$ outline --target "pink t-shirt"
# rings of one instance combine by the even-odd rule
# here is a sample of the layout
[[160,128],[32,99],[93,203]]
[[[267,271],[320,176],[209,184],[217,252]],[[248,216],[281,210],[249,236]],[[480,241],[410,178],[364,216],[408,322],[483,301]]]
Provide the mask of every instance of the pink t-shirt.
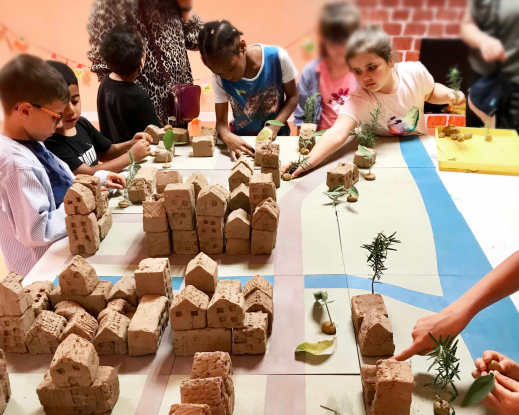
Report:
[[351,94],[355,91],[356,83],[354,76],[351,72],[336,80],[332,79],[324,61],[321,61],[315,69],[320,72],[319,83],[319,87],[321,96],[322,112],[318,128],[318,130],[328,129],[334,124],[339,112],[340,106],[344,104]]
[[427,134],[424,112],[425,97],[434,90],[434,79],[421,62],[402,62],[395,65],[400,81],[398,90],[392,94],[386,94],[378,92],[372,92],[361,87],[356,90],[340,109],[339,114],[348,115],[359,124],[371,122],[371,112],[381,103],[381,116],[379,120],[377,135],[391,135],[404,136],[410,134]]

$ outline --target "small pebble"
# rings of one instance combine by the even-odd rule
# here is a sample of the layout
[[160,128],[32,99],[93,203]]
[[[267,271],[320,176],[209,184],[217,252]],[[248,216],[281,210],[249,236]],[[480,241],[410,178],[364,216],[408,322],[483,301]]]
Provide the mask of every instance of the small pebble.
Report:
[[335,334],[336,332],[336,328],[335,324],[334,324],[329,321],[325,321],[322,325],[322,331],[327,334]]
[[485,141],[489,142],[492,141],[492,136],[490,135],[486,135],[485,137]]
[[169,125],[164,126],[164,130],[166,131],[174,129],[173,128],[172,126],[168,124]]
[[451,134],[450,138],[453,140],[457,140],[457,134]]
[[447,135],[443,132],[442,132],[438,134],[438,137],[441,138],[445,137]]
[[309,154],[310,151],[306,148],[302,148],[304,149],[301,149],[300,154],[305,155]]
[[285,173],[282,175],[282,179],[285,181],[289,181],[293,178],[292,177],[289,173]]
[[457,135],[457,141],[459,142],[463,142],[465,140],[463,136],[464,135]]
[[358,197],[352,194],[349,194],[347,197],[347,201],[353,203],[358,201]]
[[373,173],[369,173],[364,176],[366,180],[371,181],[372,181],[376,179],[376,175]]
[[129,206],[128,202],[127,202],[123,200],[124,201],[120,201],[118,204],[120,208],[124,208],[123,209],[128,207]]
[[167,163],[163,165],[162,168],[167,169],[167,168],[171,168],[171,164],[169,163]]
[[473,133],[465,133],[464,136],[465,139],[471,139],[473,135],[471,134]]

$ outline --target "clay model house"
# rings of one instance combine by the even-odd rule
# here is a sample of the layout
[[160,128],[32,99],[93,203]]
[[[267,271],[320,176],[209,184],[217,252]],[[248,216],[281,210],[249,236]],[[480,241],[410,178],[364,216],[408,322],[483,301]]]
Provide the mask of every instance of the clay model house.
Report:
[[364,364],[361,368],[361,379],[363,387],[363,391],[364,399],[366,405],[371,405],[375,395],[376,371],[376,365],[368,365]]
[[354,164],[359,168],[367,168],[371,167],[375,163],[377,154],[376,151],[370,148],[366,149],[371,153],[372,157],[371,159],[366,159],[363,153],[359,150],[357,150],[354,154],[353,164]]
[[35,318],[35,314],[32,307],[33,301],[31,295],[26,293],[21,285],[22,277],[12,271],[4,279],[0,280],[0,348],[9,353],[27,353],[26,340],[27,333],[33,323]]
[[353,175],[353,184],[357,183],[359,180],[359,170],[357,166],[353,164],[344,162],[339,162],[337,166],[338,167],[345,167],[349,170],[347,171],[352,171]]
[[203,404],[173,404],[170,408],[169,415],[211,415],[210,406]]
[[[316,141],[314,136],[313,138],[313,133],[316,132],[317,128],[317,124],[311,123],[303,123],[301,126],[299,135],[302,139],[306,141],[310,140],[311,144],[307,145],[306,149],[311,150],[314,146]],[[299,141],[299,147],[300,151],[303,147],[303,144]]]
[[256,142],[255,149],[255,163],[254,161],[255,166],[262,166],[262,159],[263,149],[271,145],[272,141],[268,139],[267,140]]
[[67,301],[62,301],[54,305],[54,313],[59,315],[63,317],[68,321],[72,318],[75,313],[85,310],[81,305],[73,301],[65,300]]
[[198,216],[198,236],[200,248],[200,251],[210,254],[219,254],[224,252],[224,216]]
[[128,327],[128,349],[130,355],[142,355],[155,353],[158,350],[163,334],[168,322],[169,312],[169,302],[166,296],[150,295],[146,295],[141,298],[137,310]]
[[280,188],[280,182],[281,174],[280,170],[279,153],[279,144],[271,144],[262,148],[262,158],[261,173],[266,174],[271,173],[276,188]]
[[215,291],[207,310],[207,314],[208,326],[214,328],[242,328],[245,317],[245,299],[243,294],[234,286],[230,284],[222,284],[218,283]]
[[83,338],[88,341],[92,342],[96,333],[98,329],[98,324],[95,318],[94,318],[88,313],[84,310],[80,310],[71,317],[66,326],[61,336],[61,341],[63,341],[72,334],[78,335],[79,337]]
[[101,324],[104,318],[112,311],[114,311],[125,316],[131,320],[136,311],[136,307],[132,305],[124,299],[119,298],[108,302],[107,307],[98,315],[97,320],[98,323]]
[[69,241],[71,253],[75,255],[82,254],[86,254],[93,255],[98,250],[100,243],[100,235],[97,220],[93,212],[87,215],[69,215],[65,218],[67,233],[69,237]]
[[100,281],[94,268],[81,256],[77,255],[72,260],[59,275],[59,285],[63,294],[68,294],[85,296],[91,294]]
[[229,185],[229,189],[231,192],[235,189],[241,184],[249,185],[250,178],[252,174],[251,170],[243,163],[238,163],[232,170],[230,175],[228,179]]
[[66,319],[50,311],[44,310],[35,320],[28,331],[26,337],[26,342],[29,353],[34,354],[55,353],[61,342],[61,337],[67,323]]
[[250,238],[251,234],[250,221],[250,216],[243,208],[238,210],[232,211],[228,218],[225,226],[226,246],[226,253],[230,255],[242,255],[250,253]]
[[380,294],[365,294],[363,295],[353,296],[351,300],[351,308],[352,318],[356,334],[360,330],[364,317],[371,309],[374,309],[385,316],[388,317],[387,309],[386,309],[383,298]]
[[93,342],[95,348],[98,353],[102,355],[123,354],[128,354],[128,328],[130,324],[130,319],[127,317],[113,310],[109,310],[105,317],[100,324],[96,335]]
[[175,297],[172,305],[170,309],[170,322],[172,330],[183,330],[202,329],[207,327],[207,310],[209,303],[209,297],[204,293],[195,288],[193,285],[187,285],[181,293]]
[[185,286],[192,285],[197,289],[205,293],[213,293],[215,292],[218,279],[218,268],[217,263],[204,253],[201,253],[192,260],[187,265],[185,277]]
[[193,137],[192,141],[193,155],[195,157],[212,157],[214,153],[214,148],[215,144],[213,136],[206,135],[208,136],[203,136]]
[[[376,367],[375,396],[372,404],[371,415],[399,414],[406,415],[410,414],[410,409],[412,401],[412,394],[414,387],[414,376],[412,372],[410,364],[406,362],[399,362],[393,359],[378,360]],[[397,395],[398,399],[394,399]]]
[[200,190],[207,186],[208,186],[208,182],[204,175],[198,171],[189,176],[186,181],[186,184],[192,184],[194,188],[195,194],[195,202],[198,198],[198,197]]
[[242,209],[250,213],[251,209],[249,197],[249,187],[244,184],[241,184],[231,192],[230,198],[229,207],[231,211]]
[[203,216],[222,217],[227,213],[228,207],[228,202],[230,195],[229,191],[218,184],[208,186],[201,190],[197,199],[196,212],[198,216]]
[[263,231],[254,229],[252,230],[251,245],[251,254],[256,255],[260,255],[262,254],[271,255],[276,245],[277,232]]
[[103,207],[104,209],[105,205],[103,201],[103,197],[101,187],[101,182],[99,177],[81,174],[75,176],[74,180],[74,184],[80,184],[86,187],[90,190],[94,197],[96,205],[95,210],[95,214],[97,219],[101,218],[104,213]]
[[131,277],[127,276],[120,279],[113,287],[110,292],[108,298],[108,302],[116,299],[123,299],[132,305],[137,307],[137,291],[135,279]]
[[4,352],[0,349],[0,414],[3,414],[7,406],[8,401],[10,400],[11,392],[9,377],[6,368],[6,363],[5,356]]
[[177,171],[169,170],[161,170],[157,173],[156,186],[156,193],[162,194],[168,184],[183,183],[183,179],[181,174]]
[[194,190],[193,185],[180,183],[175,184],[169,184],[164,191],[164,199],[170,228],[175,231],[192,230],[196,229]]
[[276,232],[278,228],[280,212],[280,207],[273,199],[269,198],[260,202],[254,212],[252,216],[252,221],[251,225],[253,229],[264,231]]
[[198,230],[194,229],[195,230],[179,231],[173,231],[173,250],[175,254],[186,255],[195,255],[199,253]]
[[144,132],[148,134],[152,137],[153,143],[153,144],[157,144],[162,141],[165,131],[164,129],[154,125],[149,125],[145,130]]
[[147,200],[151,200],[151,196],[155,190],[156,184],[156,179],[158,168],[151,166],[144,166],[139,170],[135,176],[131,185],[128,191],[128,196],[131,202],[136,203],[140,203]]
[[251,208],[254,210],[255,206],[259,204],[263,200],[269,198],[269,197],[276,201],[276,192],[274,183],[272,178],[272,174],[266,174],[260,173],[252,175],[250,180],[249,187],[249,192]]
[[245,155],[241,155],[234,163],[232,169],[234,170],[239,164],[243,164],[246,168],[250,170],[251,174],[254,173],[254,167],[253,165]]
[[268,315],[268,329],[267,327],[268,334],[272,333],[273,322],[274,314],[274,308],[273,299],[266,294],[261,290],[257,289],[246,297],[245,302],[245,312],[248,313],[260,312],[264,313]]
[[45,412],[49,414],[80,414],[84,415],[108,412],[112,410],[119,397],[119,381],[115,368],[99,365],[99,357],[91,343],[75,335],[71,335],[59,346],[51,363],[49,371],[45,375],[43,381],[37,386],[37,394]]
[[171,301],[173,298],[173,294],[171,282],[171,271],[168,258],[148,258],[141,261],[138,268],[135,272],[135,279],[137,291],[137,296],[140,298],[146,295],[158,295],[167,297]]
[[268,315],[264,313],[258,312],[256,313],[246,313],[243,328],[233,329],[233,354],[261,354],[266,353],[268,332]]
[[336,186],[343,186],[347,189],[353,185],[353,172],[345,167],[335,167],[328,171],[326,183],[329,188],[330,189]]
[[244,284],[243,289],[243,293],[246,298],[252,294],[256,291],[261,291],[269,297],[273,298],[273,285],[260,275],[256,275]]
[[228,415],[232,414],[231,403],[229,396],[225,393],[225,386],[221,377],[214,377],[216,378],[197,379],[187,380],[182,382],[180,387],[181,399],[182,404],[186,403],[207,404],[209,407],[212,414],[224,415]]
[[148,233],[169,232],[169,225],[164,200],[157,201],[146,201],[142,202],[143,210],[143,228],[144,232]]
[[53,289],[55,288],[53,283],[50,281],[37,281],[25,287],[25,293],[30,294],[33,300],[32,307],[36,317],[40,314],[42,310],[50,310],[51,308],[50,301],[48,296]]
[[363,356],[392,356],[395,350],[395,346],[393,340],[393,331],[389,319],[384,315],[375,309],[372,309],[365,314],[358,336],[358,340],[360,351]]
[[165,147],[163,141],[160,141],[155,151],[155,157],[153,161],[155,163],[165,163],[172,160],[173,157],[174,159],[175,151],[175,147],[172,147],[169,152]]
[[214,128],[202,126],[201,129],[201,136],[212,136],[215,144],[215,146],[217,141],[218,135],[217,130]]
[[146,252],[149,257],[165,256],[169,256],[172,251],[172,244],[171,231],[169,230],[165,232],[149,232],[145,233],[145,244]]
[[230,353],[232,350],[232,330],[227,328],[204,328],[206,329],[186,330],[175,330],[173,333],[174,348],[176,356],[191,356],[198,352],[206,352],[221,351]]
[[85,186],[79,183],[73,183],[66,193],[64,199],[65,214],[70,215],[86,215],[94,211],[96,207],[96,200],[94,196],[90,190]]

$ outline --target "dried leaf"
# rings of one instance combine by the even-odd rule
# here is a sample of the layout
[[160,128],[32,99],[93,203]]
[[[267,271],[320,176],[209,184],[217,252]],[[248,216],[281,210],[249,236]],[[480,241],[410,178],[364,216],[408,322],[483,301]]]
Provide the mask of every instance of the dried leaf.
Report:
[[325,340],[314,343],[308,342],[304,342],[298,345],[296,349],[296,353],[301,351],[309,353],[313,355],[319,355],[323,353],[329,349],[333,346],[335,342],[336,336],[335,336],[330,340]]
[[266,124],[269,125],[271,125],[269,124],[274,125],[281,126],[281,127],[285,126],[285,124],[277,120],[270,120],[266,121]]

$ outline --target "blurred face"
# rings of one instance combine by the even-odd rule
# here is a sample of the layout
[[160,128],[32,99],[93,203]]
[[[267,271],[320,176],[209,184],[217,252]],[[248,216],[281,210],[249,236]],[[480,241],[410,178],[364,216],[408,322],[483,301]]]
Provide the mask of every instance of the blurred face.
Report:
[[328,59],[339,64],[343,64],[346,62],[345,59],[347,49],[346,42],[332,42],[327,40],[323,40],[323,45]]
[[62,101],[56,100],[57,101],[42,106],[43,109],[38,108],[27,102],[21,103],[18,105],[16,110],[18,114],[22,119],[22,126],[25,130],[28,136],[33,140],[42,142],[55,133],[57,128],[62,128],[62,121],[57,122],[58,119],[44,110],[47,110],[57,114],[62,115],[65,105]]
[[224,79],[235,82],[244,77],[246,66],[246,60],[245,55],[246,45],[243,39],[240,43],[240,51],[238,55],[234,55],[231,57],[224,57],[212,56],[203,58],[204,64],[215,74]]
[[74,128],[81,114],[81,103],[78,85],[69,85],[70,98],[70,102],[66,106],[63,112],[63,129],[66,130]]
[[375,53],[371,53],[361,52],[349,60],[349,65],[359,85],[364,88],[373,92],[378,91],[384,87],[390,78],[392,73],[391,70],[394,65],[393,63],[389,63]]

